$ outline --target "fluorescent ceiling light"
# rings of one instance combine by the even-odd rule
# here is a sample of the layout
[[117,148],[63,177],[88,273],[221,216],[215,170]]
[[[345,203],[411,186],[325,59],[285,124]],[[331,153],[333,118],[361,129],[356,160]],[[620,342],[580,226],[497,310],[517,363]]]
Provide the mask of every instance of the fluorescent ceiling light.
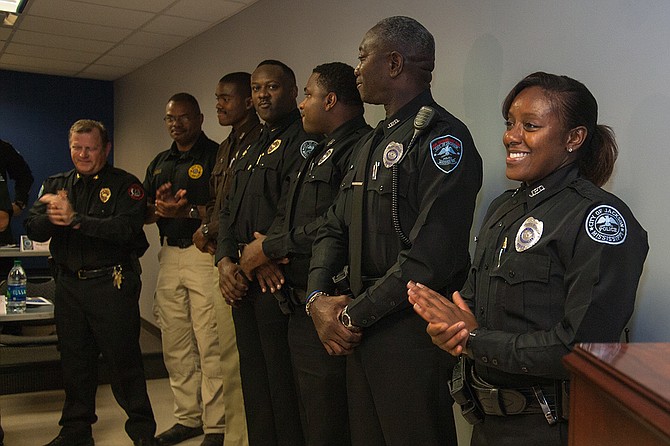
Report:
[[4,11],[12,13],[20,13],[23,9],[27,0],[0,0],[0,11]]

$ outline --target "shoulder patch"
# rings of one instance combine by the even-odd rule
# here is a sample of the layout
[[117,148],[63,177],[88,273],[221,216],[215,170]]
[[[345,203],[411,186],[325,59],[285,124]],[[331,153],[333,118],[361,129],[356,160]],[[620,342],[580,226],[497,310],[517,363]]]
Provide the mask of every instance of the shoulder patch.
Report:
[[627,234],[627,225],[624,218],[618,210],[611,206],[607,205],[600,205],[591,210],[586,218],[585,225],[586,231],[590,238],[599,243],[617,245],[624,242]]
[[312,140],[306,140],[301,144],[300,148],[300,152],[302,156],[306,159],[312,152],[317,145],[318,144],[316,141]]
[[436,167],[447,174],[452,172],[460,163],[462,156],[462,149],[463,149],[461,140],[451,135],[444,135],[433,139],[430,144],[431,156]]
[[134,183],[128,189],[128,194],[131,199],[136,200],[140,200],[144,198],[144,190],[142,186],[140,184]]

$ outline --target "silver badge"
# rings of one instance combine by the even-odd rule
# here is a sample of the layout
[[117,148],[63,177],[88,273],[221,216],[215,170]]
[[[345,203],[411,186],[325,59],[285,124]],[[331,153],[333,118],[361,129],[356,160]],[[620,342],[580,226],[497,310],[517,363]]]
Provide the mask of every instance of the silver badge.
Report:
[[522,252],[534,246],[541,238],[543,230],[543,222],[532,217],[528,217],[523,223],[519,229],[515,241],[515,248],[517,252]]
[[329,148],[322,156],[319,160],[318,163],[318,165],[322,165],[331,155],[333,153],[333,149],[331,148]]
[[400,160],[403,154],[404,149],[402,144],[394,141],[391,141],[387,146],[384,151],[383,156],[383,163],[386,168],[390,168]]

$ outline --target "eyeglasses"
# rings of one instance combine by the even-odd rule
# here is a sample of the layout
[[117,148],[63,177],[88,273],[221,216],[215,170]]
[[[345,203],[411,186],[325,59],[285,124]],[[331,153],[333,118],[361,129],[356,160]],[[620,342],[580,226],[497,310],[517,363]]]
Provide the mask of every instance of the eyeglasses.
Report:
[[173,123],[178,122],[181,124],[186,124],[190,122],[192,118],[188,115],[183,115],[177,116],[167,115],[162,119],[168,124],[175,124]]

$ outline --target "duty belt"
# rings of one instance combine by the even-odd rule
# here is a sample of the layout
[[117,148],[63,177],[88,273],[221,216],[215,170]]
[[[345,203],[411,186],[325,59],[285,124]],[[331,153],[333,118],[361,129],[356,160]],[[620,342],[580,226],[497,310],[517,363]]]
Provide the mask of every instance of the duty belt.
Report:
[[192,238],[179,238],[167,237],[161,236],[161,245],[165,245],[173,247],[178,247],[182,249],[190,247],[193,243]]
[[475,372],[473,367],[469,378],[472,390],[476,397],[483,412],[487,415],[503,416],[529,414],[543,414],[550,425],[554,424],[560,419],[567,419],[567,409],[568,393],[568,381],[557,381],[555,386],[542,386],[538,385],[525,388],[498,388],[481,379]]
[[93,269],[80,269],[76,271],[72,271],[66,268],[61,267],[61,271],[62,270],[70,275],[74,276],[81,280],[91,279],[111,275],[115,272],[124,269],[131,270],[131,267],[126,265],[121,264],[117,264],[111,266]]

